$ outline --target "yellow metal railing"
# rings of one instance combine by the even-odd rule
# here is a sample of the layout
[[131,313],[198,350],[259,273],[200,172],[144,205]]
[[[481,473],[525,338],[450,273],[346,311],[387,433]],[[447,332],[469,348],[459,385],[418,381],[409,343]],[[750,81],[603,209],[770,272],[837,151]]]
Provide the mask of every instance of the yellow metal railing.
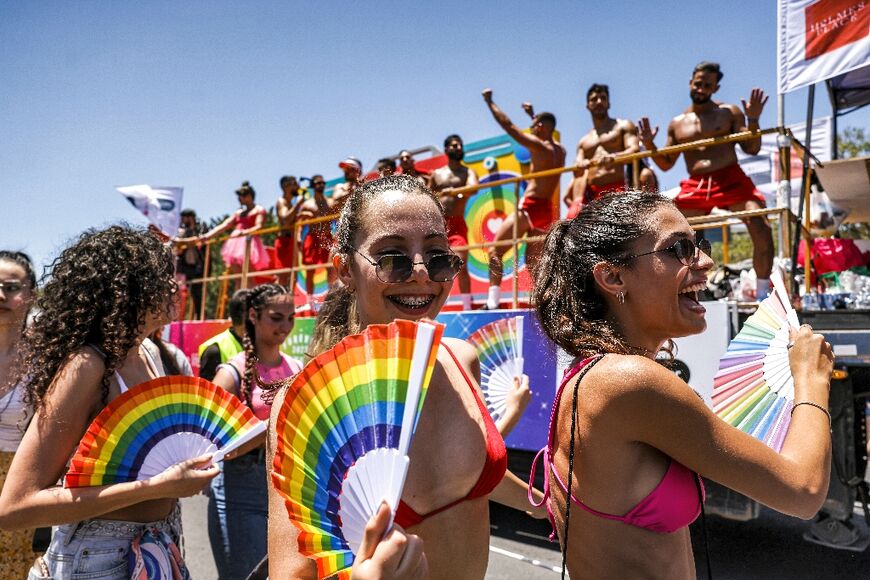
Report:
[[[204,272],[201,278],[184,281],[188,288],[193,284],[202,284],[202,297],[199,317],[205,320],[208,283],[221,282],[222,290],[219,294],[216,316],[222,319],[230,281],[240,279],[240,288],[246,288],[250,276],[265,277],[289,274],[291,291],[295,288],[296,273],[316,269],[333,267],[328,263],[303,265],[299,256],[298,231],[305,226],[334,221],[339,215],[335,214],[315,218],[295,221],[292,233],[292,253],[295,257],[293,267],[250,272],[250,252],[252,236],[259,236],[285,231],[281,226],[263,228],[246,237],[245,255],[241,273],[210,275],[212,246],[227,239],[230,235],[224,235],[197,243],[205,245]],[[723,236],[723,261],[727,262],[729,249],[728,232],[729,227],[749,218],[766,216],[777,220],[784,233],[784,244],[779,250],[784,256],[789,257],[788,228],[783,226],[794,218],[788,208],[763,208],[765,209],[734,212],[688,218],[689,223],[696,229],[706,229],[721,228]],[[641,159],[657,156],[674,154],[705,147],[751,140],[770,133],[791,133],[786,129],[774,127],[762,130],[741,132],[660,148],[654,151],[642,151],[613,157],[613,163],[621,165],[632,163],[635,188],[639,174],[639,163]],[[576,165],[570,165],[450,190],[450,195],[458,195],[544,177],[585,169]],[[518,238],[517,233],[517,215],[520,203],[518,186],[514,191],[514,227],[511,239],[498,242],[488,242],[455,247],[460,250],[468,250],[512,245],[516,265],[520,244],[538,243],[544,240],[544,236]],[[512,286],[512,304],[516,309],[519,300],[518,273],[515,265]],[[591,160],[586,167],[594,167],[601,163],[597,160]],[[808,238],[808,228],[802,228],[801,233]],[[782,220],[784,215],[790,215],[791,219]]]

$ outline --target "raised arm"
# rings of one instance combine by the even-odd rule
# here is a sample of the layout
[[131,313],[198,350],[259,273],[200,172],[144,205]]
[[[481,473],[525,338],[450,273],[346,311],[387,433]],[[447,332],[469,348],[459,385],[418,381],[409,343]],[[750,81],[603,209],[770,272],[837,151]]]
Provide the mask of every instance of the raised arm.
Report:
[[[633,376],[643,384],[614,407],[626,413],[619,424],[628,438],[654,447],[698,473],[783,513],[807,519],[814,516],[825,499],[830,475],[831,441],[829,418],[823,410],[809,405],[798,405],[793,411],[789,430],[779,454],[758,440],[726,423],[718,417],[672,373],[649,360],[631,376],[628,368],[609,368],[610,372],[622,377]],[[816,335],[806,326],[801,328],[790,354],[791,366],[794,377],[796,402],[808,401],[827,409],[830,374],[833,364],[831,348],[821,335]],[[634,420],[625,421],[630,414]]]
[[[653,152],[658,151],[654,141],[659,130],[658,126],[652,129],[648,118],[642,117],[638,124],[638,133],[640,141],[646,150]],[[661,170],[666,171],[672,168],[679,158],[679,154],[672,154],[668,155],[656,155],[651,158]],[[668,127],[668,134],[666,143],[666,147],[676,143],[674,132],[673,120]]]
[[88,349],[84,349],[62,367],[48,391],[45,403],[37,412],[27,429],[11,466],[0,497],[0,529],[19,529],[62,524],[92,518],[149,500],[184,497],[196,494],[219,472],[217,467],[209,467],[210,455],[177,464],[151,479],[103,486],[67,489],[56,484],[66,470],[68,461],[78,445],[92,419],[99,410],[102,393],[101,382],[104,366],[101,358]]
[[[742,98],[741,101],[743,108],[742,112],[736,107],[732,107],[732,113],[734,120],[734,124],[733,131],[738,132],[750,130],[755,131],[759,130],[759,118],[768,99],[763,90],[759,88],[753,88],[748,102]],[[762,141],[761,136],[756,139],[741,142],[740,145],[744,152],[751,155],[757,154],[760,150]]]
[[543,148],[544,144],[541,140],[529,133],[525,133],[512,123],[511,119],[496,105],[492,99],[492,90],[488,88],[481,93],[495,120],[505,131],[510,136],[519,143],[527,148]]

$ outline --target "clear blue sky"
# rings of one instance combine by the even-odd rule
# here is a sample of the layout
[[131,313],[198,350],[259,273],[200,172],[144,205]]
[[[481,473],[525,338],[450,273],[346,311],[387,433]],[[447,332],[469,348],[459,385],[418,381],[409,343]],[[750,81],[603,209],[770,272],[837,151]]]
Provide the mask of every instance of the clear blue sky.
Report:
[[[2,197],[0,248],[24,249],[43,265],[81,230],[122,220],[145,222],[113,187],[141,183],[184,186],[185,203],[204,217],[228,212],[236,207],[235,188],[250,179],[264,205],[274,204],[281,174],[338,176],[337,161],[351,153],[361,158],[368,170],[377,158],[410,147],[441,143],[445,135],[458,131],[469,142],[499,133],[479,94],[484,87],[493,87],[495,100],[516,120],[522,120],[521,101],[531,100],[538,110],[554,111],[569,151],[591,123],[584,107],[586,87],[595,81],[610,84],[613,115],[635,119],[645,114],[662,126],[688,104],[688,82],[693,66],[700,60],[719,60],[725,74],[718,98],[738,103],[754,85],[775,92],[775,3],[744,0],[725,2],[528,1],[411,3],[390,1],[202,2],[0,1],[0,190]],[[787,98],[787,122],[797,122],[805,117],[806,93],[800,90]],[[685,174],[682,164],[660,177],[663,186],[672,186]],[[773,93],[760,123],[771,127],[777,118]],[[840,125],[867,126],[867,111],[843,118]],[[826,91],[817,90],[817,115],[830,114]]]

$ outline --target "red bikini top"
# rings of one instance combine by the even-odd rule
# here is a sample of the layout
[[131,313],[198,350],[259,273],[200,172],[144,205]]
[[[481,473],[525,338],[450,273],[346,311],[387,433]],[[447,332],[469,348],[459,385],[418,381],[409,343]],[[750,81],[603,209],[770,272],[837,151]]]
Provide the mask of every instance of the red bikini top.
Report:
[[479,479],[467,495],[425,514],[419,514],[411,508],[403,501],[399,502],[394,521],[403,528],[408,528],[419,524],[430,517],[447,510],[465,501],[485,496],[491,493],[502,480],[507,468],[507,456],[504,441],[472,382],[454,354],[443,342],[442,345],[453,359],[474,396],[484,421],[486,433],[486,458]]

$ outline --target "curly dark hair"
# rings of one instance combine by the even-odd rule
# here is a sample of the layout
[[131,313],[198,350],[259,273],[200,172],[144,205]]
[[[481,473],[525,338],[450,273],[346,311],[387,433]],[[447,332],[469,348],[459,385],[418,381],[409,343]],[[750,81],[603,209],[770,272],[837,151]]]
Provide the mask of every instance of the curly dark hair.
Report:
[[240,397],[248,406],[252,406],[252,396],[254,381],[260,386],[263,391],[261,395],[264,402],[269,403],[273,400],[277,390],[283,383],[283,379],[270,383],[263,382],[257,371],[258,355],[256,348],[256,329],[254,324],[248,316],[249,311],[253,308],[258,318],[270,299],[277,296],[285,295],[289,293],[287,289],[277,284],[262,284],[249,291],[245,298],[245,316],[244,320],[245,332],[242,342],[245,354],[245,368],[240,387]]
[[629,344],[608,317],[607,304],[599,291],[592,272],[594,266],[601,261],[630,267],[631,243],[652,231],[652,215],[661,207],[675,207],[671,201],[661,195],[638,191],[630,191],[626,193],[608,195],[592,202],[574,219],[557,222],[548,233],[540,259],[533,273],[534,281],[532,300],[544,331],[550,339],[572,356],[583,358],[600,353],[638,354],[640,349]]
[[22,337],[20,358],[13,374],[25,387],[25,402],[34,409],[41,407],[55,375],[74,353],[86,345],[94,345],[105,355],[105,368],[102,379],[102,403],[107,403],[110,378],[137,340],[148,313],[171,315],[173,308],[172,296],[177,290],[174,274],[174,263],[171,249],[146,230],[121,224],[103,230],[89,229],[57,257],[49,268],[48,279],[37,301],[37,315]]

